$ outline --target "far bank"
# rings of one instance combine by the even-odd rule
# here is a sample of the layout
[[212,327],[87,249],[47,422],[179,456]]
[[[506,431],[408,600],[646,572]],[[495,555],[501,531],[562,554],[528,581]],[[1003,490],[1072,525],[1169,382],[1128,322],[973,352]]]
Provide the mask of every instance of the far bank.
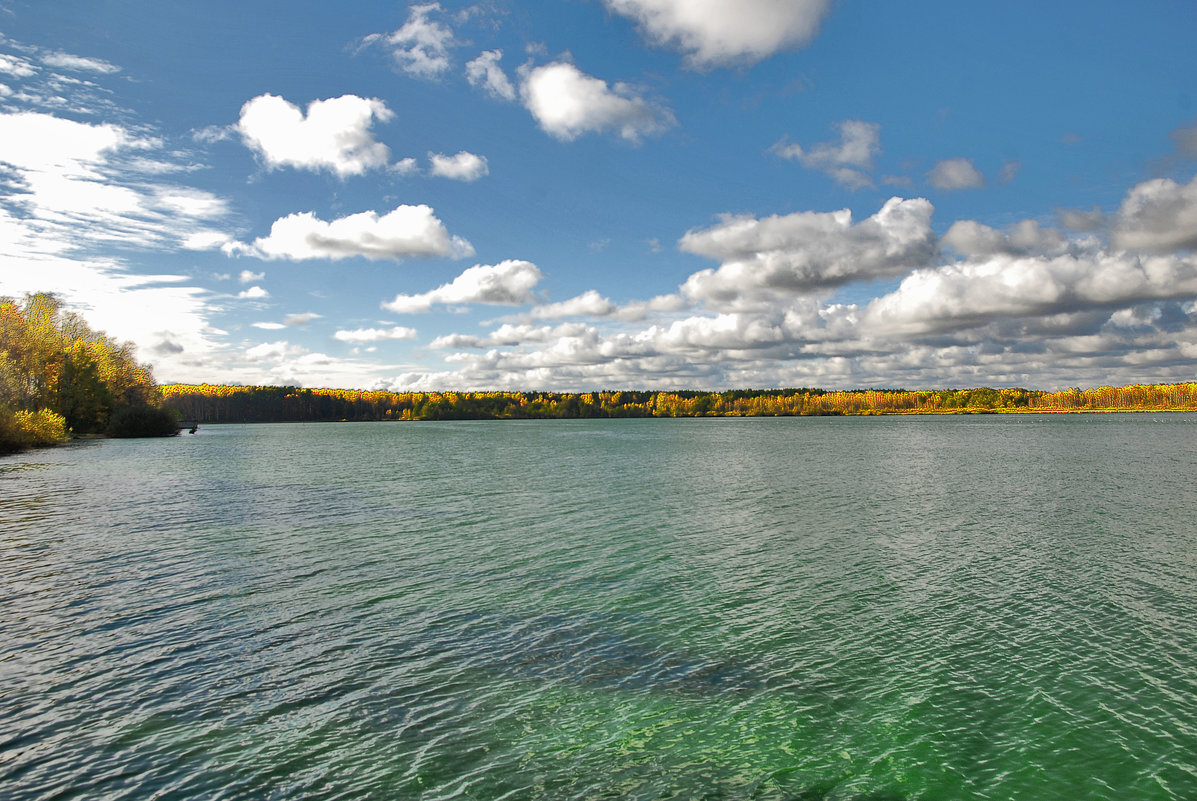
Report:
[[299,388],[291,386],[239,386],[170,384],[161,387],[163,406],[176,410],[181,418],[195,423],[492,419],[570,419],[652,417],[795,416],[896,414],[943,414],[1197,411],[1197,383],[1066,389],[1056,392],[1011,388],[940,389],[936,390],[867,389],[837,392],[811,388],[721,391],[607,391],[584,393],[525,392],[402,392]]

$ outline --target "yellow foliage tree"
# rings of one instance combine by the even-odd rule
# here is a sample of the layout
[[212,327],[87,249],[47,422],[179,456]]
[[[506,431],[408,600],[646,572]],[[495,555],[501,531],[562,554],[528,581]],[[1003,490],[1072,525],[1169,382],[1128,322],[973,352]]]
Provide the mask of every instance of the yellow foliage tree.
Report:
[[60,299],[48,293],[29,294],[22,302],[0,297],[0,449],[11,450],[62,440],[68,433],[97,433],[106,430],[115,411],[146,407],[158,413],[159,394],[149,368],[136,362],[132,347],[91,329],[80,316],[64,311]]

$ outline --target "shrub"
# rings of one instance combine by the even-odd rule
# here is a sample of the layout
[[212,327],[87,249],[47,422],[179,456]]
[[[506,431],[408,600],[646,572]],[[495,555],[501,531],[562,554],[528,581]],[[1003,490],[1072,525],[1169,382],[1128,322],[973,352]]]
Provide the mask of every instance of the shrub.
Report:
[[109,436],[117,438],[161,437],[176,436],[180,431],[179,421],[175,413],[167,409],[146,405],[135,405],[118,408],[112,415],[106,432]]
[[65,440],[67,436],[66,422],[63,416],[47,409],[35,411],[0,412],[0,452],[9,452],[53,444]]

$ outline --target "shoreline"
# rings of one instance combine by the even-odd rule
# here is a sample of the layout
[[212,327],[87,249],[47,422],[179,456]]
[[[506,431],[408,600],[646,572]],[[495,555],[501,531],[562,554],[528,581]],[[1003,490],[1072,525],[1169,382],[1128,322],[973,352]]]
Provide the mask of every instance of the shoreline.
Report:
[[849,415],[1095,413],[1197,411],[1197,383],[1067,389],[1057,392],[1011,388],[992,388],[912,390],[898,389],[825,390],[817,388],[750,389],[718,391],[684,390],[611,390],[592,392],[473,391],[469,392],[397,392],[382,390],[311,389],[289,386],[162,385],[162,404],[175,410],[181,419],[205,423],[232,421],[241,422],[371,420],[532,419],[633,418],[644,417],[834,416]]

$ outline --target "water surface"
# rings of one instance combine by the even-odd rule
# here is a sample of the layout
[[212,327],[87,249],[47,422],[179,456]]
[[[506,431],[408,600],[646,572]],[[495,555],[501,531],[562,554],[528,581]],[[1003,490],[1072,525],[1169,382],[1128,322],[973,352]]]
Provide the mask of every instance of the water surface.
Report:
[[15,799],[273,798],[484,799],[1197,799],[1197,495],[1193,483],[1197,415],[1040,416],[549,421],[211,426],[173,440],[86,442],[0,461],[0,796]]

